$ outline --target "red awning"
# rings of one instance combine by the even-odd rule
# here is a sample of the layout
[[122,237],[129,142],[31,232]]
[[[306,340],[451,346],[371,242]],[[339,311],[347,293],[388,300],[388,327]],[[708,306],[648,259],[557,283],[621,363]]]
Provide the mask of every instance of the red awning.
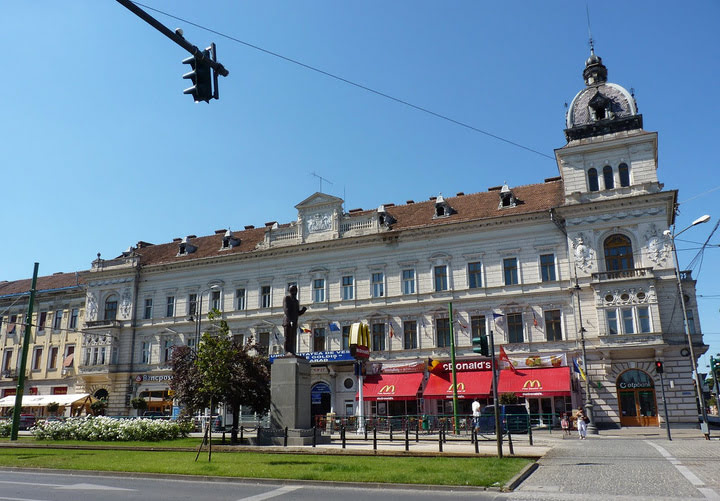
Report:
[[412,400],[416,399],[419,388],[423,378],[423,373],[409,373],[405,374],[388,374],[369,376],[364,379],[363,386],[363,400]]
[[537,396],[542,396],[546,397],[555,396],[569,396],[571,391],[571,386],[570,371],[569,367],[560,367],[556,368],[528,369],[519,369],[515,372],[509,369],[501,370],[498,385],[498,393],[514,393],[519,396],[524,396],[528,397]]
[[[491,392],[492,371],[461,371],[456,373],[457,389],[458,398],[489,397]],[[453,398],[452,374],[448,372],[441,375],[431,374],[427,384],[423,393],[423,397],[427,399],[436,399]]]

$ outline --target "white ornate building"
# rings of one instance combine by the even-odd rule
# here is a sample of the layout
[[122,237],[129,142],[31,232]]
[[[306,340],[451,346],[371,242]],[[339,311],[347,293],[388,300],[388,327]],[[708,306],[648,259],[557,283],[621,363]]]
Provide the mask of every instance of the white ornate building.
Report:
[[[151,400],[151,409],[167,411],[171,408],[169,356],[175,344],[196,342],[199,317],[204,331],[208,309],[219,309],[236,337],[257,339],[272,355],[282,350],[282,299],[289,285],[298,285],[300,302],[309,308],[301,320],[298,352],[307,352],[313,363],[313,413],[357,414],[358,379],[347,349],[349,325],[361,321],[370,325],[372,356],[366,368],[365,409],[367,415],[441,414],[450,412],[448,379],[442,368],[429,374],[427,359],[447,361],[454,343],[458,360],[458,392],[465,414],[473,396],[488,401],[490,393],[486,360],[472,352],[472,336],[493,331],[495,340],[519,366],[518,374],[502,370],[500,389],[524,396],[532,413],[567,411],[585,401],[584,388],[571,366],[580,356],[581,327],[587,342],[587,371],[599,426],[657,425],[662,406],[654,360],[665,361],[670,421],[693,422],[698,418],[670,242],[662,233],[674,223],[677,191],[664,191],[657,177],[657,133],[644,131],[633,96],[620,86],[606,82],[606,67],[593,52],[583,72],[586,85],[573,100],[567,115],[566,145],[555,150],[560,176],[527,186],[499,186],[480,192],[345,211],[341,199],[318,192],[298,204],[296,221],[232,232],[223,228],[208,236],[189,236],[159,245],[139,242],[114,260],[97,259],[86,274],[86,304],[78,372],[78,387],[108,393],[111,414],[128,414],[130,398],[141,395]],[[698,356],[706,350],[696,318],[694,281],[684,273],[687,312]],[[455,311],[452,323],[449,317],[449,302]]]

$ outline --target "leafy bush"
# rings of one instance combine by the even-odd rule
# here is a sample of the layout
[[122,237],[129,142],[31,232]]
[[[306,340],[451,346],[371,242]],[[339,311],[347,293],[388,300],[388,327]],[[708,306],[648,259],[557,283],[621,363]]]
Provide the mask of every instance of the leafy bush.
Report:
[[498,399],[500,404],[508,405],[517,404],[518,402],[518,397],[513,393],[503,393],[501,394],[500,394]]
[[2,419],[4,420],[0,420],[0,437],[9,437],[11,433],[11,431],[12,421],[8,419]]
[[131,400],[131,406],[135,409],[140,410],[138,411],[143,411],[147,409],[147,402],[144,398],[140,397],[136,397]]
[[187,436],[192,427],[191,423],[175,421],[143,419],[120,419],[101,416],[90,416],[78,418],[70,418],[61,422],[47,422],[37,425],[32,432],[37,440],[74,440],[97,441],[148,441],[171,440]]

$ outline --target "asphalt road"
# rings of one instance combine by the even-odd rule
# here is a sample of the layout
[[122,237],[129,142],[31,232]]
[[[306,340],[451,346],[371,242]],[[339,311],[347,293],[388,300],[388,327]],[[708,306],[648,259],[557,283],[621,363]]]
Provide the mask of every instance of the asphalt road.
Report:
[[591,437],[582,441],[574,438],[556,443],[552,450],[539,461],[539,468],[513,493],[506,497],[513,500],[584,500],[591,499],[614,500],[712,499],[720,500],[720,440],[708,441],[698,438],[668,441],[660,438],[644,438],[640,436],[632,438],[607,436]]

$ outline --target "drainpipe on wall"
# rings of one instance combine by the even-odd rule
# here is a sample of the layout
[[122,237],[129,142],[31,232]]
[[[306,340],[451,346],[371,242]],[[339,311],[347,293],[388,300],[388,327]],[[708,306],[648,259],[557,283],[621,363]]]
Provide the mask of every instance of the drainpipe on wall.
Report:
[[130,384],[128,393],[126,395],[125,407],[127,408],[130,404],[130,399],[133,398],[134,390],[133,386],[134,380],[133,376],[134,366],[134,361],[136,337],[136,328],[137,320],[138,302],[139,284],[141,273],[141,269],[140,256],[137,257],[138,261],[136,265],[134,289],[133,310],[131,322],[131,327],[132,331],[131,342],[130,359],[129,372]]

